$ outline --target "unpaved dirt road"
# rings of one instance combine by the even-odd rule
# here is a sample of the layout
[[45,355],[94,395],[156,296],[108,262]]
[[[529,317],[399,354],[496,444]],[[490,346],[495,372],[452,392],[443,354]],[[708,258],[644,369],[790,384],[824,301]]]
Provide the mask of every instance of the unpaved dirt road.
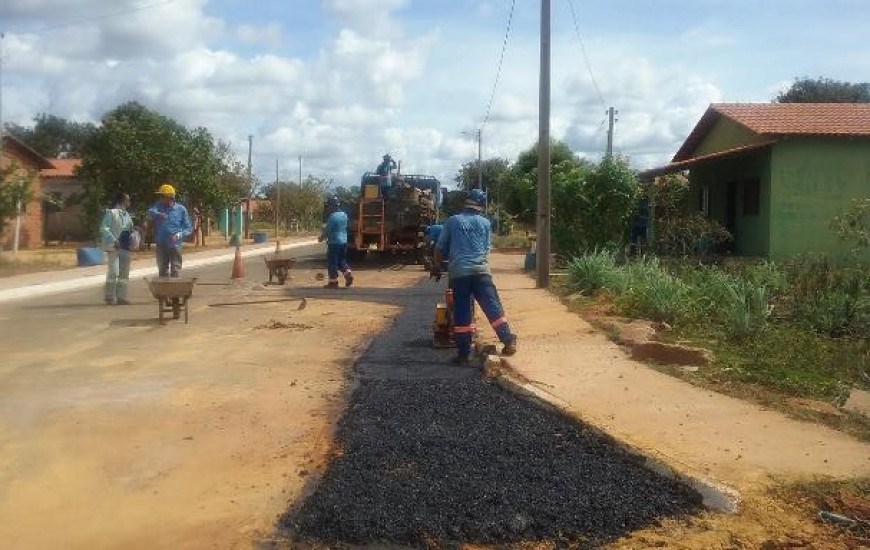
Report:
[[[360,288],[331,294],[322,291],[314,275],[322,270],[318,263],[301,263],[288,287],[253,287],[265,279],[262,258],[247,261],[248,280],[241,286],[223,286],[230,274],[229,263],[185,272],[200,277],[192,308],[190,325],[156,326],[156,306],[141,281],[132,286],[133,307],[103,307],[98,288],[0,306],[0,547],[11,549],[69,548],[247,548],[272,536],[276,518],[300,496],[307,482],[327,462],[332,433],[350,382],[348,376],[354,357],[397,311],[386,290],[406,286],[423,275],[419,268],[356,272]],[[313,296],[300,312],[297,301],[232,307],[208,307],[210,303],[285,297],[290,293]],[[322,254],[317,246],[296,253]]]

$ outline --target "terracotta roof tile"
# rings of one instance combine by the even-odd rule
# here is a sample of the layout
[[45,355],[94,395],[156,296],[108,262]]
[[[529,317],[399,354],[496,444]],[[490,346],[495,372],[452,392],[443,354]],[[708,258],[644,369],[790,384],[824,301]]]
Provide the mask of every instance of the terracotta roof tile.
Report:
[[77,167],[80,166],[82,161],[79,159],[70,159],[50,158],[49,160],[54,167],[55,168],[46,169],[42,170],[41,175],[46,178],[70,178],[74,177],[74,172]]
[[850,136],[870,136],[870,104],[836,103],[716,103],[710,105],[673,158],[673,162],[688,160],[706,135],[723,116],[733,120],[759,135],[770,137],[789,135]]
[[870,136],[870,104],[842,103],[789,103],[749,104],[720,103],[711,105],[712,109],[725,116],[734,120],[760,135],[839,135]]

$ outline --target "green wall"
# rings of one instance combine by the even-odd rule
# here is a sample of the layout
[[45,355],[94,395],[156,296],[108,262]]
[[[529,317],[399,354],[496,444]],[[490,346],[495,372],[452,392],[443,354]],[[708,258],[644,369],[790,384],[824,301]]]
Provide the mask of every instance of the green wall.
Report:
[[720,116],[720,118],[698,146],[692,154],[692,156],[701,156],[716,152],[723,151],[743,146],[761,143],[767,139],[753,132],[744,126],[724,116]]
[[[706,163],[690,170],[691,191],[691,204],[695,210],[700,210],[700,187],[709,186],[709,216],[726,227],[728,182],[736,182],[734,242],[731,247],[735,254],[749,256],[765,256],[769,254],[770,248],[771,177],[770,150],[766,149],[753,154]],[[758,177],[760,185],[759,210],[758,215],[746,216],[743,212],[744,181]]]
[[813,138],[793,137],[783,139],[774,146],[772,156],[772,200],[775,205],[771,213],[771,257],[780,258],[808,252],[823,253],[835,258],[845,256],[849,250],[849,244],[839,240],[834,232],[828,228],[829,221],[846,207],[850,199],[870,197],[870,138]]

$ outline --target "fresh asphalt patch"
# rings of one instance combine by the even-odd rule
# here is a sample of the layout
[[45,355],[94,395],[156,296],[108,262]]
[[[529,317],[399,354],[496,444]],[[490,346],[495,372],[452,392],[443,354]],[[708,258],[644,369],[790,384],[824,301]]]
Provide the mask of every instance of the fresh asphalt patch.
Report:
[[[520,399],[481,378],[476,371],[445,367],[450,351],[422,351],[417,344],[431,326],[431,315],[440,291],[436,289],[411,298],[392,329],[377,339],[356,367],[360,380],[338,429],[336,457],[310,496],[280,519],[281,527],[297,540],[336,546],[387,543],[417,547],[432,544],[502,544],[525,541],[550,541],[561,547],[591,548],[661,520],[700,511],[701,496],[682,484],[654,473],[595,430]],[[418,351],[433,362],[421,366]]]

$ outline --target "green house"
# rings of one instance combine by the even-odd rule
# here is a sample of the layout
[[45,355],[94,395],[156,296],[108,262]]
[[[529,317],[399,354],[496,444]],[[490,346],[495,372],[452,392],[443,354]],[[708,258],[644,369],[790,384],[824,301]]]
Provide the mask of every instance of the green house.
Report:
[[664,174],[688,171],[693,207],[724,225],[734,236],[732,252],[739,255],[781,258],[803,253],[823,253],[833,257],[845,256],[849,248],[829,227],[829,222],[855,198],[870,198],[870,104],[773,104],[711,104],[668,166],[645,171],[640,177],[648,180]]

